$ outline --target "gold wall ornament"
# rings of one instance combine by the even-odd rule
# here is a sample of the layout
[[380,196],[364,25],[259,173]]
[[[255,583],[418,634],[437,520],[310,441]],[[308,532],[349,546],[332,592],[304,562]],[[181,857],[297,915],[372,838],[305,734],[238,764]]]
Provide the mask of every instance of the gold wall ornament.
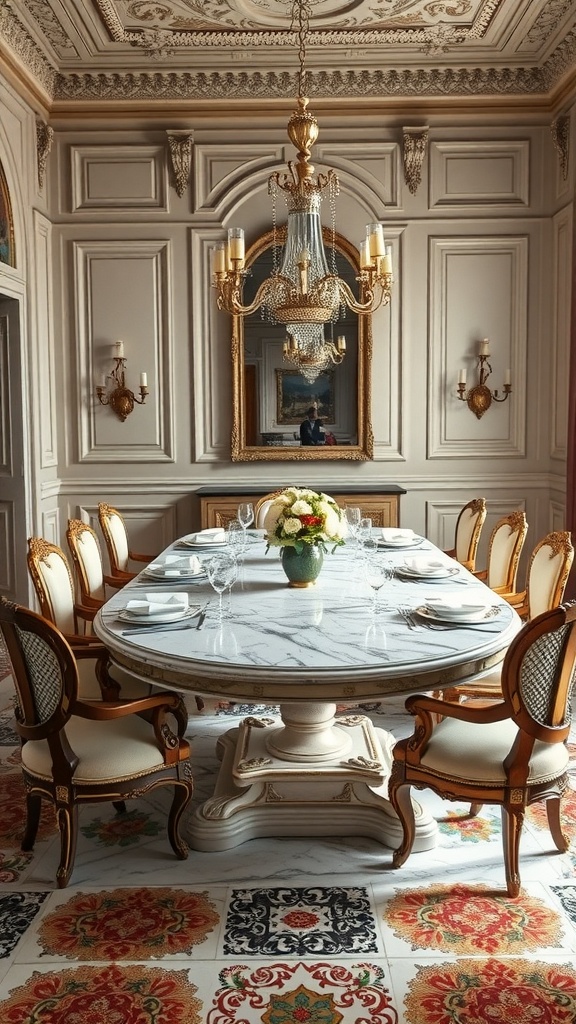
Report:
[[429,131],[428,127],[403,127],[403,152],[404,178],[411,194],[415,194],[421,182],[423,162],[428,148]]
[[107,374],[103,374],[100,382],[96,388],[96,394],[100,403],[105,406],[109,405],[113,412],[119,417],[122,422],[132,413],[135,404],[144,404],[149,391],[147,384],[147,375],[144,371],[140,373],[140,397],[138,397],[127,387],[125,379],[126,359],[124,355],[124,341],[116,341],[115,350],[113,357],[114,365],[112,370]]
[[53,142],[54,132],[52,128],[39,118],[36,118],[37,165],[38,183],[41,190],[44,185],[47,158],[50,152]]
[[492,401],[504,403],[512,392],[511,383],[511,372],[508,368],[505,373],[504,392],[500,397],[498,390],[491,391],[486,382],[492,371],[492,367],[489,361],[490,352],[488,339],[484,339],[480,342],[477,360],[477,369],[478,379],[476,384],[467,389],[466,382],[468,373],[464,367],[460,370],[458,386],[458,398],[466,403],[479,420],[491,405]]
[[567,179],[568,172],[569,158],[570,128],[570,115],[566,114],[558,117],[551,123],[551,132],[554,146],[559,156],[561,171],[563,180]]
[[174,178],[176,194],[181,198],[186,190],[190,176],[194,132],[185,130],[166,130]]

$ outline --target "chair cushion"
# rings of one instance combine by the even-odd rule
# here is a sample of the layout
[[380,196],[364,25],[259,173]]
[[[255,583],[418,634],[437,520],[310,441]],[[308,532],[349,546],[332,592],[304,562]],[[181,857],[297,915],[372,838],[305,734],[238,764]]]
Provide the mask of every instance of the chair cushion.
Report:
[[[158,748],[152,726],[135,714],[128,717],[105,722],[91,721],[73,716],[67,724],[65,731],[72,748],[80,759],[73,777],[75,783],[102,783],[109,780],[121,780],[147,773],[163,766],[164,762],[162,753]],[[22,765],[33,774],[48,779],[52,778],[52,760],[47,740],[27,741],[22,748]]]
[[[485,784],[502,785],[506,780],[503,762],[515,740],[518,730],[511,720],[487,724],[476,724],[445,718],[435,726],[425,754],[421,759],[421,765],[439,775],[452,779]],[[560,777],[567,768],[569,758],[567,749],[563,743],[551,744],[536,740],[529,766],[529,784],[537,784]]]

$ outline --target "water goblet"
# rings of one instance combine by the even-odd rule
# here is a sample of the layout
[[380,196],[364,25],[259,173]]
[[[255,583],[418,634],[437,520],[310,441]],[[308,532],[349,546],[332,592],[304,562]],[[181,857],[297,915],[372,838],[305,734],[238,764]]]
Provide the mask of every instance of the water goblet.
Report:
[[215,554],[206,564],[206,568],[209,581],[211,585],[218,595],[219,599],[218,606],[218,621],[221,626],[223,616],[223,593],[227,588],[231,588],[238,575],[238,562],[235,554],[232,551]]
[[248,528],[254,521],[254,509],[253,504],[248,502],[249,503],[240,503],[237,512],[237,518],[244,532],[244,544],[246,547],[247,534],[246,532]]
[[346,506],[345,511],[345,516],[349,531],[350,534],[357,548],[358,542],[358,530],[362,516],[361,515],[361,509],[358,507]]
[[379,592],[386,581],[387,577],[387,569],[385,564],[378,558],[373,556],[365,558],[364,569],[365,580],[372,589],[372,613],[375,618],[382,606],[379,601]]
[[227,526],[226,535],[226,541],[231,550],[239,557],[243,553],[245,542],[245,533],[240,522],[236,519],[229,522]]
[[367,541],[372,539],[372,529],[373,523],[371,518],[367,517],[360,518],[360,521],[357,530],[358,539],[363,551]]

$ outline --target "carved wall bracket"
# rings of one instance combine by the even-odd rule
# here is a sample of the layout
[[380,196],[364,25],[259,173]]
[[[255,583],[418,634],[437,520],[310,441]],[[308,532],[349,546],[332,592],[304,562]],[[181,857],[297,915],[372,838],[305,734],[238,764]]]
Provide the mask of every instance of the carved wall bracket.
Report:
[[37,117],[36,122],[36,132],[38,179],[39,186],[42,190],[44,184],[47,158],[52,146],[54,134],[54,130],[43,121]]
[[167,130],[167,135],[175,183],[175,189],[178,197],[182,197],[187,187],[190,176],[193,139],[193,132],[185,130]]
[[423,161],[427,151],[429,132],[428,127],[403,127],[403,152],[404,178],[411,194],[415,194],[421,182]]
[[570,116],[568,114],[557,117],[551,124],[551,131],[554,146],[559,156],[561,170],[563,179],[566,180],[568,173],[569,147],[570,135]]

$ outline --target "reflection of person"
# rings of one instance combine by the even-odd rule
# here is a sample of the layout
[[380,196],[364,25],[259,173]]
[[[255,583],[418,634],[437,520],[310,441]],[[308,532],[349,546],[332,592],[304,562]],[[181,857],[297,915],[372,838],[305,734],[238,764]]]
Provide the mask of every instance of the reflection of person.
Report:
[[302,445],[313,446],[324,444],[324,433],[322,423],[318,418],[317,410],[315,406],[311,406],[308,410],[307,417],[300,425],[300,440]]

